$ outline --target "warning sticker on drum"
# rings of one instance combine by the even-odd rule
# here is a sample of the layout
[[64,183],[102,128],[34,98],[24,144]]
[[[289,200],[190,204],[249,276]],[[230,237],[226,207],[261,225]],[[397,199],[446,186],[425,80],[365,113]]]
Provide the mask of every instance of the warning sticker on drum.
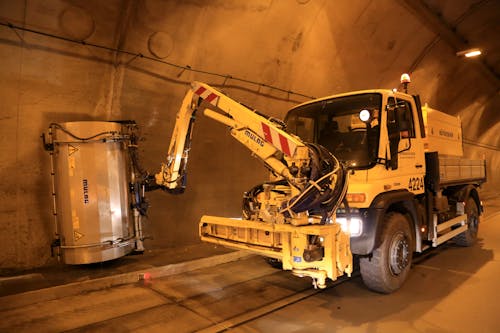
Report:
[[83,237],[84,235],[75,230],[73,231],[74,237],[74,241],[77,241]]

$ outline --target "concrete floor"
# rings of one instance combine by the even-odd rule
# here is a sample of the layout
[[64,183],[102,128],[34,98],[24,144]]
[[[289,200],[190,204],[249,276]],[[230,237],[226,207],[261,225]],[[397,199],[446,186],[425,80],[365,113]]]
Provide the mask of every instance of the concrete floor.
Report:
[[[238,255],[230,254],[228,258],[224,260],[224,255],[234,252],[225,248],[206,243],[202,243],[178,248],[168,248],[152,250],[147,249],[142,255],[130,255],[106,262],[84,265],[67,265],[60,263],[50,266],[17,272],[0,277],[0,297],[40,290],[46,288],[59,288],[65,285],[70,285],[86,283],[88,285],[99,285],[97,280],[106,281],[116,280],[117,276],[125,277],[125,280],[131,278],[137,281],[137,272],[146,272],[164,276],[166,271],[179,266],[190,266],[186,269],[198,269],[205,258],[212,258],[211,263],[221,263],[231,259],[238,258]],[[216,258],[223,255],[222,259]]]
[[[500,267],[500,200],[497,196],[486,201],[486,212],[480,227],[480,241],[472,248],[462,248],[447,244],[418,259],[407,282],[401,290],[391,295],[380,295],[367,290],[358,276],[321,292],[313,290],[308,279],[300,279],[287,272],[272,269],[259,257],[252,256],[220,265],[134,283],[127,283],[85,292],[57,294],[59,289],[54,289],[55,298],[29,302],[22,306],[15,306],[16,298],[24,294],[0,297],[0,332],[127,332],[218,332],[227,329],[236,332],[497,332],[500,325],[500,289],[499,285]],[[30,291],[31,295],[35,296],[38,291]]]

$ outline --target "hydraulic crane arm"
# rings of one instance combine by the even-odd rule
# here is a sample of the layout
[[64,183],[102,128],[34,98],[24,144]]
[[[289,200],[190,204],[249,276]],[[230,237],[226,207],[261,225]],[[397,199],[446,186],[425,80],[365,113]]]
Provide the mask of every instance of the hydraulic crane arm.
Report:
[[[182,193],[186,186],[186,170],[196,112],[200,111],[210,118],[228,126],[233,137],[248,148],[257,157],[263,161],[266,166],[278,179],[273,185],[286,185],[287,200],[283,200],[278,210],[285,218],[296,217],[297,213],[308,211],[321,215],[324,221],[341,199],[345,190],[346,176],[343,168],[333,155],[320,146],[303,142],[300,138],[286,132],[283,123],[275,119],[266,117],[232,99],[208,85],[200,82],[193,82],[185,96],[178,114],[165,163],[162,164],[161,171],[155,175],[156,183],[163,189],[171,193]],[[254,191],[256,195],[265,189],[260,188]],[[253,212],[247,212],[250,216]],[[250,206],[254,206],[250,201]]]
[[349,237],[341,232],[340,225],[336,223],[334,213],[344,197],[347,187],[347,172],[335,157],[322,146],[304,142],[298,137],[286,132],[282,121],[263,116],[204,83],[194,82],[184,98],[177,116],[166,160],[162,165],[161,170],[155,177],[156,184],[165,191],[172,193],[182,193],[186,186],[186,171],[196,113],[199,112],[229,127],[231,135],[250,150],[254,156],[258,157],[273,174],[272,180],[256,186],[243,195],[243,219],[237,220],[213,216],[203,216],[199,224],[199,231],[201,240],[234,248],[243,248],[282,261],[284,269],[291,270],[298,276],[312,276],[315,286],[324,287],[326,278],[336,279],[339,275],[352,273],[352,258],[349,248]]
[[269,167],[272,172],[285,178],[300,188],[299,174],[292,175],[287,164],[294,165],[307,165],[309,159],[307,146],[299,139],[279,128],[277,123],[265,118],[259,114],[207,85],[199,82],[194,82],[184,98],[178,114],[166,160],[160,172],[155,176],[157,184],[172,192],[183,192],[186,185],[186,171],[188,156],[191,146],[191,138],[196,112],[201,109],[205,115],[230,127],[231,134],[240,142],[247,147]]

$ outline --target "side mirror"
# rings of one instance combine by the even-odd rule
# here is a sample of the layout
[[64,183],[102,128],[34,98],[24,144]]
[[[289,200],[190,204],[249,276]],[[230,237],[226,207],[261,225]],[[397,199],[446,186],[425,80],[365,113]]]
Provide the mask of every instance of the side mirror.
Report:
[[393,154],[391,152],[391,158],[388,162],[388,167],[386,168],[390,168],[389,167],[393,170],[399,169],[398,168],[398,155],[397,153]]
[[386,168],[390,167],[393,171],[398,168],[398,152],[400,137],[400,129],[398,125],[397,118],[397,108],[391,108],[393,107],[387,109],[388,113],[387,122],[387,126],[389,142],[390,154],[390,159],[386,163]]
[[395,125],[393,130],[402,134],[402,137],[408,137],[408,133],[410,130],[410,124],[403,116],[406,110],[406,105],[401,102],[393,106],[388,106],[387,111],[388,109],[388,123],[393,122]]
[[401,132],[408,131],[409,129],[409,123],[407,121],[403,120],[402,119],[399,123],[399,131]]
[[399,125],[399,131],[401,135],[401,138],[408,139],[410,139],[410,135],[409,133],[410,127],[408,122],[406,121],[401,121]]
[[390,156],[390,160],[388,161],[389,165],[386,167],[390,167],[393,171],[394,170],[398,168],[398,151],[399,147],[400,137],[399,131],[395,130],[393,134],[391,134],[390,135],[391,131],[389,131],[389,140]]

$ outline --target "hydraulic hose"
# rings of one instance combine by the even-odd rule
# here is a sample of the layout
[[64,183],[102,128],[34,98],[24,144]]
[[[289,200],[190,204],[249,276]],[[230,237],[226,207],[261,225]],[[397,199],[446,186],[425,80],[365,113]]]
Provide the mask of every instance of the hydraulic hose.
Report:
[[309,183],[303,191],[298,195],[292,198],[282,206],[280,212],[285,214],[285,216],[289,217],[296,213],[307,211],[312,215],[322,215],[325,220],[340,203],[345,195],[347,180],[347,173],[344,167],[335,156],[322,146],[317,144],[308,144],[311,157],[311,174]]

